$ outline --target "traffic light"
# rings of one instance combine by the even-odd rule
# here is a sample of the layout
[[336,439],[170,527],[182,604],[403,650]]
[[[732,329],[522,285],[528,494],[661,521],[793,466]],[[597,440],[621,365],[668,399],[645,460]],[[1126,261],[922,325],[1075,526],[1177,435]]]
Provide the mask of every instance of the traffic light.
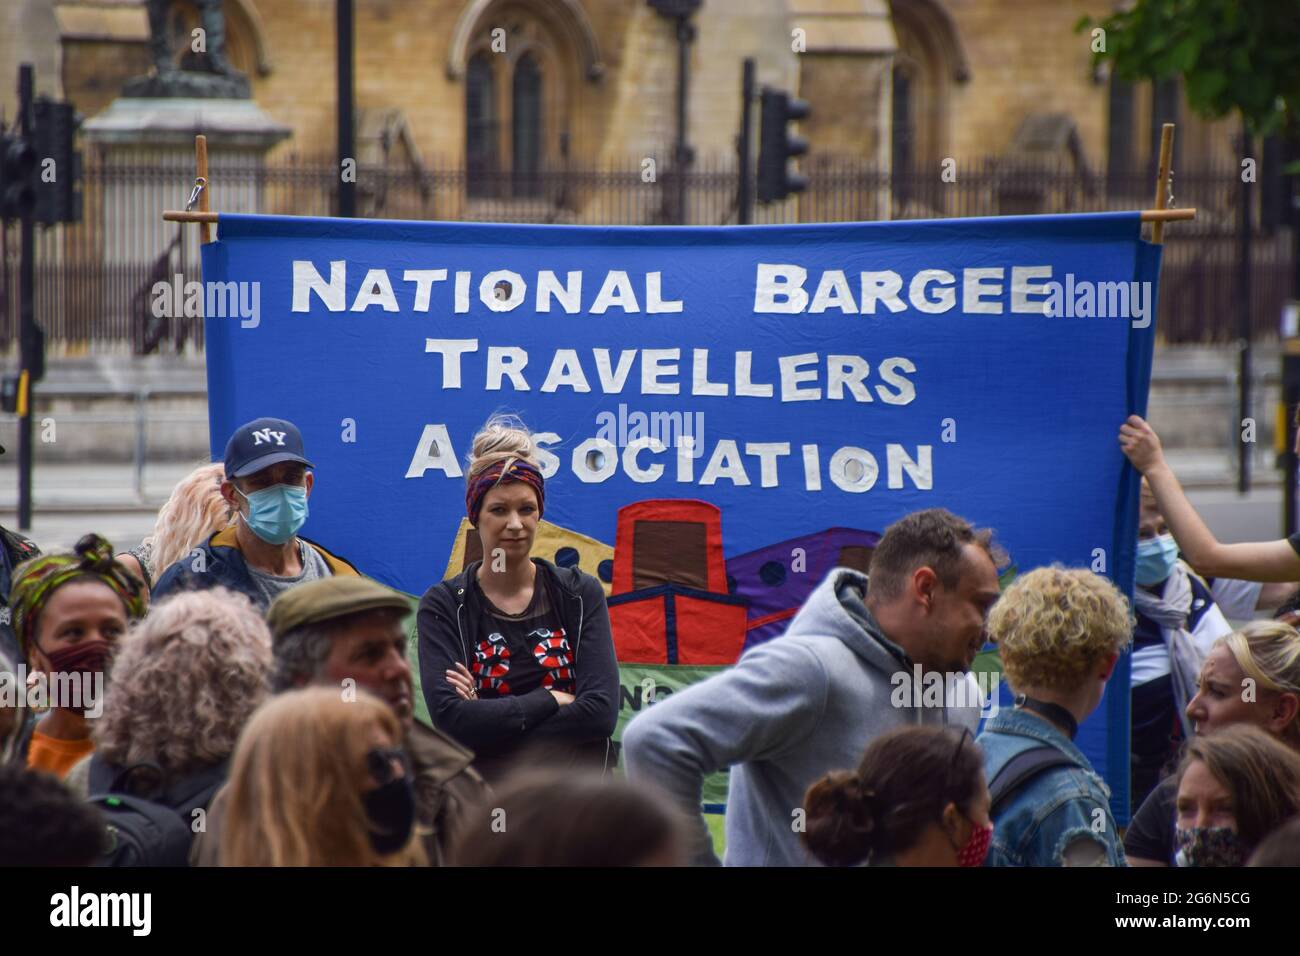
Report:
[[81,155],[72,148],[79,120],[72,105],[41,98],[34,103],[35,118],[33,140],[38,169],[33,178],[36,193],[35,220],[46,225],[81,221],[81,194],[78,188],[81,177]]
[[765,88],[761,95],[761,121],[757,181],[757,198],[761,203],[784,199],[790,194],[803,191],[807,185],[807,178],[789,170],[788,163],[790,159],[807,153],[809,146],[807,140],[790,132],[787,128],[790,122],[807,117],[812,112],[808,103],[792,97],[787,92]]
[[34,382],[40,381],[44,376],[46,368],[46,338],[44,330],[33,322],[23,327],[20,333],[20,345],[21,367],[29,373],[30,380]]
[[35,179],[37,164],[37,155],[30,143],[16,133],[0,134],[0,220],[21,218],[34,210],[36,200]]

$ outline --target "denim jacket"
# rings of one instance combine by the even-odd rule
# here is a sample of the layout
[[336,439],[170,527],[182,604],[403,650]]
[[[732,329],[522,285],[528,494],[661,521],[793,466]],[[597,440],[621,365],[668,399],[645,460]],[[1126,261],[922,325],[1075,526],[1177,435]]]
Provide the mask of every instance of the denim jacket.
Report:
[[1081,838],[1095,841],[1104,852],[1104,860],[1099,859],[1096,865],[1127,866],[1118,829],[1109,807],[1110,790],[1080,750],[1058,729],[1032,714],[1017,710],[1004,710],[989,720],[978,740],[984,750],[986,778],[990,782],[1011,759],[1022,752],[1043,745],[1053,746],[1070,758],[1076,766],[1058,766],[1040,772],[1007,797],[993,821],[995,828],[985,866],[1062,866],[1065,850]]

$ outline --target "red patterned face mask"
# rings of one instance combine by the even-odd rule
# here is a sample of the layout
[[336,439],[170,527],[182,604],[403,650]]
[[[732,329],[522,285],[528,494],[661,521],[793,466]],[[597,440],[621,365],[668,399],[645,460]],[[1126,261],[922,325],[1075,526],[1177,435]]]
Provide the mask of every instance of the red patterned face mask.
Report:
[[62,673],[101,672],[107,669],[107,665],[112,652],[112,647],[108,642],[101,639],[84,641],[67,648],[46,652],[52,673]]
[[959,867],[981,867],[986,857],[994,829],[991,823],[986,827],[974,826],[966,844],[958,853],[957,861]]
[[[102,638],[79,642],[71,647],[45,652],[49,661],[51,677],[60,674],[82,681],[93,681],[95,675],[105,673],[108,669],[114,647]],[[79,708],[66,703],[66,709],[79,710],[83,713],[94,709],[92,701],[84,700]]]

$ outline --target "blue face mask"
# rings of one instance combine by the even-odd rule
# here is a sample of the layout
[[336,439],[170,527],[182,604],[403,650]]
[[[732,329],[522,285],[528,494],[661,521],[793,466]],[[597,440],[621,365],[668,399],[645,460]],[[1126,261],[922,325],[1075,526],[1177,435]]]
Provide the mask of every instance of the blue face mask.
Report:
[[1172,574],[1178,560],[1178,546],[1171,534],[1163,534],[1150,539],[1138,541],[1136,567],[1136,581],[1138,585],[1149,586],[1157,584],[1165,580]]
[[249,514],[244,520],[250,530],[263,540],[271,544],[280,545],[290,540],[304,524],[308,516],[307,493],[304,486],[276,485],[247,495],[238,491],[249,502]]

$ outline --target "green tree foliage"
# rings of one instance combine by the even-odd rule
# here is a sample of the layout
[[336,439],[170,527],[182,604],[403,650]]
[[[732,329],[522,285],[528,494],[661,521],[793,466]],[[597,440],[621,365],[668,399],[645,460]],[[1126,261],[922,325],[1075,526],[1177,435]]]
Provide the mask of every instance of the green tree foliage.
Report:
[[1137,0],[1129,9],[1118,11],[1099,21],[1087,16],[1080,20],[1075,30],[1104,29],[1104,50],[1094,43],[1094,63],[1109,60],[1119,78],[1128,81],[1182,75],[1188,105],[1201,116],[1217,119],[1239,110],[1251,134],[1262,137],[1288,126],[1295,133],[1296,111],[1300,104],[1300,0]]

